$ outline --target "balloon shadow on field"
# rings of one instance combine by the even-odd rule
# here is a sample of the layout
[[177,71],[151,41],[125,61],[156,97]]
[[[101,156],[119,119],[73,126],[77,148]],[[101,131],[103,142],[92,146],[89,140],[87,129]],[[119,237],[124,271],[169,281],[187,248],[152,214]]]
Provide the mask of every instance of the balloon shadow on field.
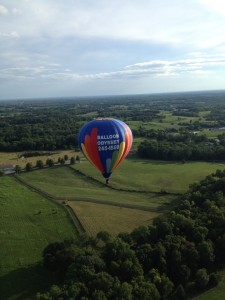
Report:
[[19,300],[27,300],[36,299],[35,295],[39,292],[43,293],[47,291],[53,283],[55,278],[53,275],[45,270],[40,263],[28,267],[20,268],[16,270],[10,272],[0,277],[0,296],[1,300],[6,300],[10,299]]

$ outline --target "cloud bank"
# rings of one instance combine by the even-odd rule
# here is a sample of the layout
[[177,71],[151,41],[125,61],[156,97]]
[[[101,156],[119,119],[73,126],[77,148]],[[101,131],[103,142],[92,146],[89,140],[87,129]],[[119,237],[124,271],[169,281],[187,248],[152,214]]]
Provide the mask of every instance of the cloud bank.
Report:
[[[223,0],[174,0],[170,1],[164,0],[153,1],[139,0],[110,0],[106,1],[100,0],[67,0],[63,1],[45,0],[10,0],[2,0],[0,6],[0,77],[2,81],[2,97],[10,96],[10,90],[15,86],[19,86],[19,92],[26,89],[31,95],[33,90],[43,96],[49,86],[48,94],[54,88],[58,89],[59,82],[65,85],[71,93],[86,93],[85,83],[96,82],[91,86],[93,94],[101,92],[112,93],[120,93],[122,86],[129,89],[131,79],[134,90],[140,92],[151,92],[157,86],[159,90],[162,82],[171,90],[184,89],[191,89],[191,85],[195,79],[193,88],[197,89],[199,84],[199,89],[210,86],[212,88],[224,88],[225,36],[225,12]],[[43,83],[47,89],[42,90]],[[181,85],[176,85],[179,80]]]

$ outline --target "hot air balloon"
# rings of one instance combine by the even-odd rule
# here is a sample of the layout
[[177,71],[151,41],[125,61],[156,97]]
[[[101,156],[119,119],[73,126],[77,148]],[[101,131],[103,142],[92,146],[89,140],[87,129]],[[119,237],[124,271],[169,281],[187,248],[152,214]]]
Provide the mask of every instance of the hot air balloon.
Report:
[[78,138],[78,144],[81,150],[84,155],[102,174],[106,180],[106,184],[107,183],[113,171],[115,170],[128,154],[131,148],[133,139],[131,130],[125,123],[119,120],[110,118],[98,118],[100,119],[93,120],[85,124],[80,130]]

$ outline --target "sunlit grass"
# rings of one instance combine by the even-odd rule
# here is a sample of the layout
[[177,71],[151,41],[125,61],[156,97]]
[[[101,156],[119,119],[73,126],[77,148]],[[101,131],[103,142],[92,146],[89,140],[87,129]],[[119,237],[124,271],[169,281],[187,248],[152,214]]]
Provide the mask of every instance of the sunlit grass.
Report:
[[113,235],[115,235],[121,232],[131,232],[135,228],[141,225],[150,225],[153,219],[160,214],[156,212],[145,211],[120,207],[99,204],[80,202],[75,202],[69,201],[68,204],[73,209],[80,220],[82,224],[85,229],[91,236],[95,236],[99,231],[107,231]]
[[[167,192],[178,193],[182,193],[186,191],[191,183],[201,180],[218,169],[224,169],[225,166],[217,163],[199,162],[188,162],[184,163],[178,162],[173,162],[157,161],[137,159],[126,159],[114,172],[110,181],[111,186],[116,188],[131,189],[158,192],[165,189]],[[93,177],[98,180],[102,181],[101,174],[88,162],[83,162],[72,167],[86,174]]]
[[37,194],[22,186],[12,178],[8,177],[0,177],[0,208],[1,212],[0,217],[0,255],[1,259],[0,276],[0,281],[1,299],[32,299],[36,292],[49,283],[48,276],[36,265],[42,261],[42,251],[50,242],[62,241],[67,238],[76,238],[76,232],[73,224],[63,208],[50,201],[43,198]]
[[[151,208],[156,208],[170,202],[174,199],[174,196],[166,195],[161,195],[154,193],[146,193],[132,192],[133,188],[132,183],[127,182],[127,184],[123,186],[124,191],[112,189],[110,184],[110,186],[105,185],[105,181],[99,173],[96,173],[96,181],[92,180],[84,175],[75,172],[72,168],[64,167],[54,168],[44,169],[33,172],[24,173],[19,175],[21,178],[35,187],[40,189],[56,197],[62,197],[67,200],[71,198],[87,200],[93,199],[105,201],[114,202],[144,206]],[[85,166],[88,171],[88,167],[92,168],[89,163],[82,163],[76,165],[79,169],[79,166]],[[87,171],[87,175],[91,175],[91,173]],[[117,187],[113,183],[112,187]],[[138,181],[142,181],[140,177]]]

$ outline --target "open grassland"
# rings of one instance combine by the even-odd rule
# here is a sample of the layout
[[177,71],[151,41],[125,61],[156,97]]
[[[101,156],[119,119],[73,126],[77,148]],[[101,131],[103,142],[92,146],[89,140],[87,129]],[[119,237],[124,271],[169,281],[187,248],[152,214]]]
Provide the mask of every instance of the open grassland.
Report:
[[171,121],[165,121],[165,119],[162,119],[162,120],[160,123],[159,120],[155,120],[147,122],[137,121],[129,121],[128,123],[131,129],[132,130],[137,129],[141,126],[143,128],[147,130],[153,129],[155,130],[159,129],[160,130],[164,130],[170,128],[178,128],[180,127],[176,124],[171,124]]
[[[110,186],[114,188],[119,188],[124,189],[146,191],[158,192],[162,190],[172,193],[182,193],[186,191],[191,183],[201,180],[218,169],[224,169],[225,165],[216,163],[198,162],[188,162],[184,164],[177,162],[156,161],[136,159],[127,159],[117,168],[110,181]],[[73,165],[74,168],[100,181],[104,181],[100,173],[88,162],[82,162],[82,163]]]
[[68,205],[71,207],[78,217],[83,226],[89,235],[95,237],[99,231],[107,231],[114,236],[121,232],[131,232],[135,228],[141,225],[150,225],[153,219],[160,214],[156,212],[144,211],[139,210],[120,207],[111,206],[102,204],[79,202],[68,201]]
[[[33,157],[24,158],[20,157],[27,151],[21,152],[0,152],[0,165],[4,164],[5,165],[18,165],[22,167],[24,169],[26,165],[29,161],[34,167],[36,164],[37,160],[41,160],[45,163],[47,159],[52,159],[56,162],[57,162],[59,157],[63,158],[65,156],[63,155],[68,155],[69,159],[73,156],[76,157],[77,153],[76,154],[74,150],[67,150],[63,151],[49,151],[54,154],[48,156],[48,155],[37,156]],[[29,151],[27,152],[31,152],[33,151]],[[42,151],[45,152],[47,151]]]
[[[184,127],[184,124],[188,125],[197,121],[201,124],[201,122],[208,123],[211,128],[206,128],[204,128],[198,131],[197,131],[199,136],[200,135],[204,134],[209,138],[215,139],[220,134],[224,133],[224,130],[211,130],[213,129],[210,129],[215,127],[216,122],[214,121],[207,121],[205,118],[209,112],[210,111],[204,111],[200,112],[198,117],[178,116],[172,114],[171,112],[167,111],[161,111],[160,113],[161,119],[152,119],[154,120],[148,122],[136,121],[129,121],[129,126],[130,126],[132,130],[136,130],[141,127],[145,129],[146,130],[154,129],[155,130],[178,129]],[[142,139],[138,138],[134,138],[134,149],[136,149],[138,145],[143,138]]]
[[157,129],[161,130],[173,128],[176,129],[182,127],[181,123],[185,123],[189,124],[190,122],[194,122],[200,119],[198,118],[200,117],[194,117],[178,116],[172,115],[172,113],[168,111],[161,111],[160,114],[161,119],[152,119],[154,120],[148,122],[136,121],[129,121],[129,126],[133,129],[137,129],[141,126],[147,130],[153,129]]
[[225,299],[225,274],[223,271],[222,277],[218,285],[218,286],[203,293],[197,297],[193,298],[193,300],[221,300]]
[[[114,190],[104,184],[104,181],[99,177],[99,181],[91,179],[71,168],[65,166],[65,167],[42,169],[34,172],[22,173],[18,176],[33,186],[42,190],[50,194],[55,197],[62,197],[63,199],[68,200],[72,198],[80,200],[100,200],[106,202],[113,202],[143,206],[155,209],[161,208],[168,209],[168,204],[176,197],[169,195],[160,195],[155,193],[135,192]],[[82,163],[79,165],[86,165],[91,168],[89,163]],[[128,182],[126,186],[129,186]],[[132,189],[132,186],[129,187]]]
[[217,136],[225,133],[225,130],[216,130],[204,129],[200,131],[200,133],[206,135],[208,138],[215,139],[217,138]]
[[67,215],[64,209],[56,204],[45,199],[17,183],[12,177],[0,177],[0,245],[1,243],[0,252],[1,261],[0,268],[0,299],[33,299],[35,293],[49,284],[49,277],[44,272],[39,264],[41,260],[43,249],[51,242],[62,241],[67,238],[75,238],[76,236],[74,225]]

